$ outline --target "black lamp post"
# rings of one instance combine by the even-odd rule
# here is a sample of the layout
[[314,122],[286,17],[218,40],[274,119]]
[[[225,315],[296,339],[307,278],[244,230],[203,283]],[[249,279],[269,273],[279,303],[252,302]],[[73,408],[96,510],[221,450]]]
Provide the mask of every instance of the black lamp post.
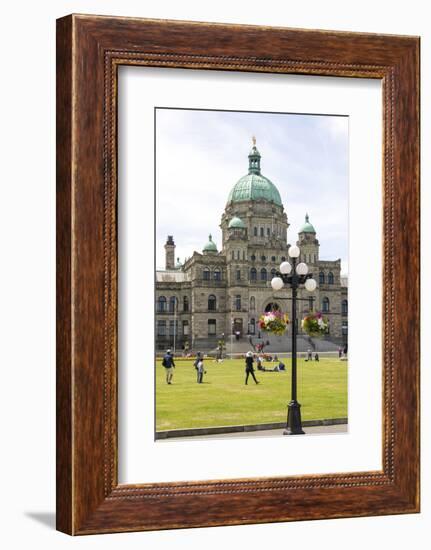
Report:
[[304,262],[298,263],[298,259],[300,255],[300,248],[292,245],[289,249],[289,255],[292,263],[284,262],[280,265],[280,270],[271,281],[272,288],[277,291],[287,285],[291,288],[292,294],[292,363],[291,386],[291,400],[288,405],[287,423],[284,431],[284,435],[294,435],[305,434],[302,428],[300,406],[297,400],[297,317],[296,304],[298,299],[297,294],[298,287],[303,284],[308,291],[312,292],[317,286],[316,282],[308,272],[308,267]]

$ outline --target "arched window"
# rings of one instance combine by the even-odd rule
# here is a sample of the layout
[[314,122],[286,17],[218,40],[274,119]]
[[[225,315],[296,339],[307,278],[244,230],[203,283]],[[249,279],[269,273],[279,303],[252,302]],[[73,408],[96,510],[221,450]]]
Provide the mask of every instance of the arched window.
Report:
[[215,268],[213,276],[215,281],[220,281],[221,279],[221,272],[219,268]]
[[255,268],[251,268],[250,273],[250,280],[252,281],[256,281],[257,279],[257,270]]
[[263,254],[261,257],[261,261],[264,262],[266,261],[266,258]]
[[252,335],[256,334],[255,333],[255,319],[251,319],[249,325],[249,333]]
[[260,272],[260,277],[261,281],[267,281],[267,270],[264,268],[262,268]]
[[241,297],[240,295],[236,295],[235,300],[235,308],[238,312],[239,311],[241,310]]
[[211,294],[208,298],[208,310],[211,311],[215,311],[216,309],[216,296],[212,295]]
[[322,311],[327,313],[329,310],[330,305],[329,298],[325,297],[324,297],[322,301]]
[[162,296],[161,295],[158,299],[157,304],[157,311],[161,313],[167,311],[167,302],[166,297]]
[[319,284],[321,285],[325,283],[325,276],[323,272],[321,272],[323,271],[319,272]]
[[256,297],[252,296],[250,298],[250,311],[255,311],[256,306],[255,305],[255,298]]
[[272,256],[271,259],[272,262],[276,262],[276,257],[274,256]]
[[284,256],[282,256],[281,259],[282,262],[286,261],[286,257]]
[[254,227],[254,236],[258,236],[258,228],[256,227]]
[[254,261],[256,260],[256,256],[254,255],[255,254],[251,255],[251,260]]
[[204,268],[203,273],[203,280],[209,281],[210,279],[210,272],[209,268]]
[[276,269],[272,268],[274,269],[271,269],[271,279],[275,277],[276,277]]
[[348,314],[348,300],[344,299],[346,300],[343,300],[341,306],[342,304],[342,315],[347,316]]
[[188,312],[189,310],[189,300],[187,296],[184,296],[183,299],[183,310],[184,312]]
[[175,296],[171,296],[169,300],[169,311],[170,313],[174,313],[176,309],[177,301],[176,297]]
[[260,229],[260,236],[263,237],[264,237],[264,229],[262,226]]
[[328,284],[334,284],[334,276],[332,272],[329,272],[328,277]]

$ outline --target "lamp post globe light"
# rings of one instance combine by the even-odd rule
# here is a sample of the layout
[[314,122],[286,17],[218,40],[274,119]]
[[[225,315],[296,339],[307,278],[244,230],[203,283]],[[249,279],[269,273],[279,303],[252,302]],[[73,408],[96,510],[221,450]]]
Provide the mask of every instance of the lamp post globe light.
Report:
[[296,304],[298,299],[297,295],[297,291],[300,285],[304,285],[306,289],[311,292],[315,290],[317,286],[316,281],[312,278],[312,274],[308,272],[308,267],[306,263],[297,263],[300,255],[300,251],[299,247],[294,245],[289,248],[289,255],[292,263],[284,262],[280,265],[280,269],[271,281],[271,285],[274,291],[280,291],[285,285],[292,289],[292,355],[291,360],[292,364],[291,385],[291,399],[288,405],[287,423],[284,431],[284,435],[295,435],[304,434],[301,420],[300,405],[297,400],[297,319]]

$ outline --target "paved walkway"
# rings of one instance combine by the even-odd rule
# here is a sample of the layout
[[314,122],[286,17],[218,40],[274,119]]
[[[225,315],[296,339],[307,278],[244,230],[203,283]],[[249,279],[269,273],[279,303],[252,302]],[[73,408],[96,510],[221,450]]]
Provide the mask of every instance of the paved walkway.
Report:
[[[240,438],[271,437],[278,437],[284,434],[282,429],[273,429],[271,430],[262,430],[246,432],[241,432],[222,434],[207,435],[203,436],[183,437],[173,437],[157,440],[161,442],[196,440]],[[303,429],[307,435],[338,434],[344,434],[348,432],[348,424],[338,424],[340,425],[320,426],[307,427]]]

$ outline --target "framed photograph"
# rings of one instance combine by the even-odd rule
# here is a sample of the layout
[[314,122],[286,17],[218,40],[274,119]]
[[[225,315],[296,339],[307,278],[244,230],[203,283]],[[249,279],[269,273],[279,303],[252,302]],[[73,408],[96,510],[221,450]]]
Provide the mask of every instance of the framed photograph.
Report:
[[71,15],[57,21],[57,528],[71,535],[419,512],[419,37],[123,18]]

